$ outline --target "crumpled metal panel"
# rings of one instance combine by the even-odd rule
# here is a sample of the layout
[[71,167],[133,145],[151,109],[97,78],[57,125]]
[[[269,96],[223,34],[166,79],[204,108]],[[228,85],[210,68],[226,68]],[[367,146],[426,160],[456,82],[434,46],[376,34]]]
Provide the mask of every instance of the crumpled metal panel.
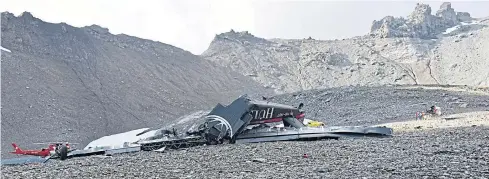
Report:
[[238,136],[236,142],[237,143],[261,142],[268,141],[298,140],[311,139],[336,139],[344,137],[358,137],[362,136],[381,137],[390,137],[393,133],[392,128],[380,127],[358,126],[332,126],[330,127],[321,127],[315,128],[307,127],[297,128],[293,127],[277,128],[264,128],[252,129],[245,131]]
[[210,140],[217,141],[227,136],[231,138],[235,136],[238,133],[252,120],[252,116],[249,114],[252,107],[252,105],[246,97],[240,97],[227,106],[219,104],[206,116],[206,121],[205,125],[209,128],[206,133],[206,137]]

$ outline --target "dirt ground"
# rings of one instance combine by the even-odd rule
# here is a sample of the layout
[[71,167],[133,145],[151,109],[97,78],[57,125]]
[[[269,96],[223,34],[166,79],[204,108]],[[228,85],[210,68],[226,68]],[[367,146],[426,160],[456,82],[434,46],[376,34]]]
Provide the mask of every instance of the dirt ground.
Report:
[[384,126],[393,128],[394,133],[414,131],[415,130],[422,130],[437,129],[459,127],[466,127],[485,126],[489,126],[489,111],[474,111],[476,112],[471,112],[454,114],[445,116],[430,116],[423,120],[415,120],[398,122],[394,122],[377,125],[380,126]]

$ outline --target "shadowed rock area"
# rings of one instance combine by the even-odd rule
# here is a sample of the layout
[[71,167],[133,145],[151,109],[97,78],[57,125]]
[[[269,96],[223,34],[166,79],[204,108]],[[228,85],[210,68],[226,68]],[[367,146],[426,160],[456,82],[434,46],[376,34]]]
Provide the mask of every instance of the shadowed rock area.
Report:
[[47,147],[45,145],[31,145],[35,142],[79,142],[82,147],[90,141],[105,135],[122,132],[139,128],[165,124],[191,111],[214,106],[217,102],[230,101],[245,93],[262,95],[271,93],[259,84],[248,78],[176,47],[161,43],[129,36],[110,34],[107,29],[94,25],[88,27],[78,28],[62,23],[58,24],[44,22],[27,12],[17,17],[5,11],[1,16],[2,47],[10,51],[2,50],[2,85],[2,158],[10,157],[7,152],[12,150],[11,142],[16,142],[22,149]]

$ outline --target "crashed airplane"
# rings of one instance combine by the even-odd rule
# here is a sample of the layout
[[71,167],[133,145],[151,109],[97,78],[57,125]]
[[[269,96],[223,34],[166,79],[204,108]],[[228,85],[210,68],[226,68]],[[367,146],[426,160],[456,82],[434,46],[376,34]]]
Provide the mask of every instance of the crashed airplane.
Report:
[[[213,145],[227,143],[231,144],[238,143],[247,143],[277,141],[306,140],[337,139],[344,137],[391,137],[393,132],[391,128],[383,127],[353,126],[326,126],[320,125],[314,128],[306,124],[305,113],[302,109],[304,105],[302,103],[297,107],[260,100],[252,100],[246,94],[235,100],[230,104],[226,106],[219,104],[213,108],[210,112],[203,116],[196,116],[195,120],[191,121],[183,120],[187,122],[202,122],[196,129],[191,129],[180,135],[175,128],[168,130],[169,127],[156,130],[149,130],[149,128],[140,129],[118,134],[103,137],[93,141],[87,145],[84,149],[71,151],[67,158],[94,155],[110,155],[120,153],[137,152],[141,150],[150,151],[156,151],[160,152],[166,149],[173,149],[184,148],[206,144]],[[34,160],[31,158],[19,158],[1,162],[3,164],[45,163],[48,159],[38,160]]]
[[343,137],[361,137],[365,136],[374,137],[387,137],[391,136],[393,132],[391,128],[381,127],[347,126],[329,126],[309,127],[304,124],[305,117],[305,113],[302,109],[303,105],[302,103],[297,107],[265,101],[252,100],[245,95],[240,97],[227,106],[219,104],[211,111],[203,117],[205,121],[197,129],[188,131],[183,135],[178,134],[175,129],[171,130],[163,129],[156,131],[155,135],[138,141],[133,144],[140,144],[143,150],[156,150],[165,147],[176,148],[193,146],[203,144],[213,145],[227,143],[246,143],[276,141],[305,140],[336,139]]

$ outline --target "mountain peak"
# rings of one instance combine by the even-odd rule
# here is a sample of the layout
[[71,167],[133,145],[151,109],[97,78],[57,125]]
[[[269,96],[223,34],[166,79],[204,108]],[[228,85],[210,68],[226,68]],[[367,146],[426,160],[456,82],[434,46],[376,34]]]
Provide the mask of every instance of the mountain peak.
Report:
[[5,11],[1,13],[2,19],[5,20],[6,20],[14,18],[19,18],[29,20],[41,20],[37,18],[30,12],[26,11],[22,12],[19,16],[16,16],[12,13],[8,11]]
[[20,15],[20,17],[25,18],[35,18],[32,14],[31,12],[25,11]]
[[[237,32],[232,29],[230,31],[219,34],[216,35],[213,40],[210,44],[208,50],[213,48],[216,47],[220,47],[222,46],[218,44],[224,43],[228,43],[230,42],[235,43],[241,45],[248,45],[253,44],[257,45],[262,44],[270,44],[271,42],[266,39],[258,37],[255,36],[247,31],[243,31]],[[206,52],[202,53],[206,55]]]
[[256,38],[256,37],[247,31],[243,31],[235,32],[232,28],[229,32],[225,32],[220,34],[217,34],[215,37],[215,39],[225,38],[232,39],[237,39],[235,40],[241,39],[252,38]]
[[83,28],[89,29],[101,34],[109,34],[109,29],[101,26],[100,25],[92,24],[94,25],[86,26]]
[[398,37],[406,37],[428,39],[435,37],[449,28],[460,24],[463,22],[468,22],[473,20],[469,13],[465,12],[456,12],[452,7],[450,2],[443,2],[436,14],[432,15],[431,7],[427,4],[417,3],[412,13],[406,19],[402,17],[396,18],[391,16],[387,16],[377,22],[376,20],[372,23],[371,32],[371,36],[383,38]]

